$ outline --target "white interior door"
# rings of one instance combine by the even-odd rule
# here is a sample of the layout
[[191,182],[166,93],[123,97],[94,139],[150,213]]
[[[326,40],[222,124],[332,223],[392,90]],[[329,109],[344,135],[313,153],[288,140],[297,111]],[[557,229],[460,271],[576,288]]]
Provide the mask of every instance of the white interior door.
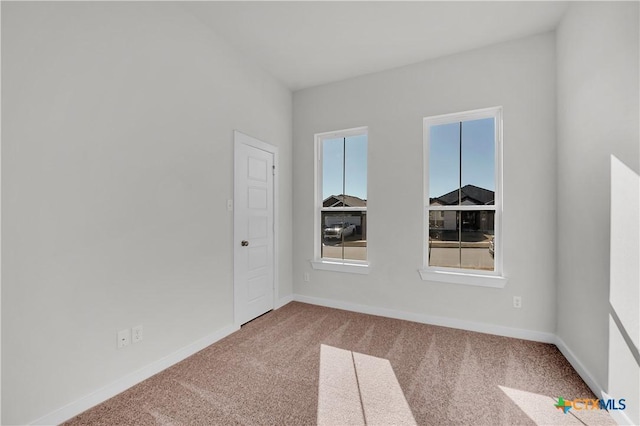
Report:
[[256,139],[235,131],[234,206],[234,291],[235,323],[241,325],[274,308],[274,174],[275,148]]

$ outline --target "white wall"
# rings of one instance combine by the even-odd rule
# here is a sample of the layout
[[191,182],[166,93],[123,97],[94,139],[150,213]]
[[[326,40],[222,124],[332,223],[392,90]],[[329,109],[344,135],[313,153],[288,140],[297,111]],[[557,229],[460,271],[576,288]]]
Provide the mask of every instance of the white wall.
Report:
[[583,2],[571,4],[557,31],[558,66],[557,70],[558,90],[558,335],[604,390],[607,383],[609,318],[610,234],[610,164],[612,155],[621,160],[637,174],[640,170],[639,131],[639,49],[638,2]]
[[[49,413],[232,323],[232,214],[226,211],[226,200],[233,195],[233,132],[234,128],[280,147],[280,296],[291,294],[291,93],[272,78],[248,64],[216,36],[178,6],[166,3],[2,3],[2,247],[2,424],[24,424]],[[116,330],[143,324],[144,342],[116,351]]]
[[613,398],[624,398],[628,401],[629,409],[623,412],[626,417],[620,424],[640,424],[640,363],[633,355],[633,350],[637,354],[640,347],[640,176],[613,155],[611,161],[611,197],[610,278],[609,299],[610,303],[609,324],[608,377],[606,392]]
[[[549,333],[555,332],[556,202],[556,145],[555,38],[553,32],[460,54],[300,91],[294,93],[294,257],[294,292],[304,296],[337,300],[350,303]],[[494,106],[504,106],[504,270],[510,281],[504,289],[498,289],[421,281],[418,271],[422,266],[423,247],[422,142],[422,117]],[[312,270],[308,260],[313,257],[314,177],[314,133],[350,128],[369,126],[368,250],[372,273],[364,275]],[[522,309],[511,308],[513,295],[522,296]],[[311,273],[311,282],[303,282],[304,272]]]

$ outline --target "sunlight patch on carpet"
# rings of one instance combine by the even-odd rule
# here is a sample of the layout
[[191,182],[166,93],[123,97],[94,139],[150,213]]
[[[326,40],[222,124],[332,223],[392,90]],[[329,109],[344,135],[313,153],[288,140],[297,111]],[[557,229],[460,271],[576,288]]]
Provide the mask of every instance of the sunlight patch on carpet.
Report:
[[416,425],[415,420],[390,363],[387,359],[379,358],[326,345],[321,345],[318,402],[318,413],[317,424],[321,426],[341,424],[358,425]]
[[498,386],[526,415],[538,425],[616,425],[606,410],[576,409],[571,409],[564,413],[563,410],[557,408],[558,398],[501,386]]

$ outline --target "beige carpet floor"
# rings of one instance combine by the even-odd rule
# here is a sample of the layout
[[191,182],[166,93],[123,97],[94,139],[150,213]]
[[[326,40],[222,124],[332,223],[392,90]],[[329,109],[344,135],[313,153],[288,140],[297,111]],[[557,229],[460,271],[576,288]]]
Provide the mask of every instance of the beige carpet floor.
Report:
[[311,425],[317,423],[319,377],[321,344],[388,360],[417,423],[423,425],[611,424],[607,412],[591,413],[594,417],[576,415],[575,409],[566,414],[554,408],[555,399],[596,398],[554,345],[496,336],[373,316],[293,302],[244,325],[242,329],[168,369],[70,420],[67,425]]

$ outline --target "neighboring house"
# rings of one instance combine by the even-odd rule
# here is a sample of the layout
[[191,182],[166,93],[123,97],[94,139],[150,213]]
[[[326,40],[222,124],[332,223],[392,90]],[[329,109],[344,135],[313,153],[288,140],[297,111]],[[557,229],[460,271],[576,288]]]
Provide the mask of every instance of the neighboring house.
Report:
[[349,195],[342,194],[338,195],[332,195],[323,200],[323,207],[328,208],[338,208],[342,207],[346,208],[335,212],[325,211],[322,212],[324,226],[330,226],[336,223],[345,222],[352,224],[356,226],[355,234],[366,240],[366,210],[349,210],[349,208],[354,208],[358,209],[367,207],[367,201],[355,196]]
[[[466,185],[461,188],[460,193],[461,205],[494,205],[495,192],[493,191],[472,185]],[[430,199],[430,205],[458,205],[458,189],[450,192],[439,197]]]
[[[457,190],[452,191],[439,197],[430,198],[430,206],[477,205],[493,205],[495,200],[495,195],[494,191],[489,190],[472,185],[466,185],[460,189],[460,195]],[[495,211],[461,211],[462,225],[462,231],[470,231],[493,232]],[[430,230],[458,230],[459,222],[457,218],[456,211],[430,211]]]
[[339,195],[332,195],[326,198],[323,202],[323,207],[366,207],[367,201],[355,196],[341,194]]

